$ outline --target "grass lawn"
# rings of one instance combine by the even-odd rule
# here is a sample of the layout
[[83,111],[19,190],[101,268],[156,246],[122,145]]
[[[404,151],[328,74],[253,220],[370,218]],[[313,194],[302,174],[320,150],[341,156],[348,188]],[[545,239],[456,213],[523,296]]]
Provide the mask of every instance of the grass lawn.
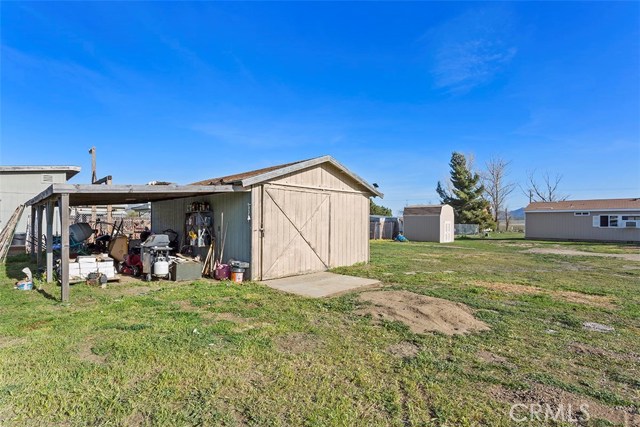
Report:
[[[638,247],[624,245],[532,242],[504,233],[500,238],[461,239],[451,244],[371,242],[371,264],[336,269],[341,273],[381,279],[385,290],[403,290],[466,304],[491,330],[468,335],[414,334],[401,322],[381,322],[354,312],[364,305],[357,292],[327,299],[308,299],[274,291],[260,284],[229,285],[205,280],[187,284],[167,282],[114,284],[105,289],[72,285],[70,305],[58,303],[59,287],[44,284],[44,292],[23,292],[12,289],[29,258],[13,257],[0,270],[0,425],[400,425],[515,425],[508,416],[512,403],[519,403],[588,404],[590,419],[580,425],[609,425],[638,417],[640,402],[640,262],[608,257],[528,253],[531,248],[560,248],[611,254],[638,254]],[[597,322],[616,328],[610,333],[585,330],[583,322]],[[521,425],[549,424],[535,421]],[[414,349],[397,353],[396,348]]]

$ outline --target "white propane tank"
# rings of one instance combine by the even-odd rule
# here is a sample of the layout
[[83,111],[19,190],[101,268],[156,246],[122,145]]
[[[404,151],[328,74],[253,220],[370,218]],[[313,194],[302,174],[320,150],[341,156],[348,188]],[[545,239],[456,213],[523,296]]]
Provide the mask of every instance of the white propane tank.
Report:
[[162,277],[170,275],[169,274],[169,262],[167,261],[156,261],[153,266],[153,274],[156,276]]

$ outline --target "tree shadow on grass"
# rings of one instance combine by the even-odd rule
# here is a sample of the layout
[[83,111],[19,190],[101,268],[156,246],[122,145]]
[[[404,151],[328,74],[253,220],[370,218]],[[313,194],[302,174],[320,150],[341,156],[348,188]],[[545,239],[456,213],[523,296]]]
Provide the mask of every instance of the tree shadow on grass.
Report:
[[7,258],[5,262],[5,274],[7,278],[11,279],[15,279],[17,281],[22,280],[26,275],[21,271],[26,267],[30,268],[35,278],[38,272],[37,265],[31,261],[30,255],[25,254],[13,256]]

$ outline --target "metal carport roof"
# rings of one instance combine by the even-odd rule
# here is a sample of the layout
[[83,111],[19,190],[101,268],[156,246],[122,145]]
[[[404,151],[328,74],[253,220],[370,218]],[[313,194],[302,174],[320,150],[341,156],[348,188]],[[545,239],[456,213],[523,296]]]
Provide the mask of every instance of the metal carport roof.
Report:
[[50,199],[56,199],[63,194],[69,194],[69,206],[124,204],[140,203],[181,198],[224,192],[244,191],[241,187],[230,185],[106,185],[81,184],[53,184],[25,204],[29,206],[40,204]]

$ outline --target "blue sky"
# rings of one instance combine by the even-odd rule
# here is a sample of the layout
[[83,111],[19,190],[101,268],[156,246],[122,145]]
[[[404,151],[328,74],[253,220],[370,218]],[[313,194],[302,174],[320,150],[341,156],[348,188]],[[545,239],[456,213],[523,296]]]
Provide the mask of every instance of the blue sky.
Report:
[[[436,184],[447,177],[451,151],[473,153],[478,168],[496,154],[510,161],[510,179],[523,185],[529,170],[562,175],[561,191],[575,199],[640,196],[640,2],[426,3],[413,2],[373,3],[328,3],[41,2],[1,2],[1,164],[72,164],[84,167],[74,182],[90,182],[90,146],[98,147],[98,176],[112,174],[116,183],[145,183],[154,179],[183,183],[329,153],[368,181],[378,183],[386,198],[381,203],[399,211],[406,203],[437,203]],[[526,197],[516,190],[508,204],[514,209],[526,204]]]

